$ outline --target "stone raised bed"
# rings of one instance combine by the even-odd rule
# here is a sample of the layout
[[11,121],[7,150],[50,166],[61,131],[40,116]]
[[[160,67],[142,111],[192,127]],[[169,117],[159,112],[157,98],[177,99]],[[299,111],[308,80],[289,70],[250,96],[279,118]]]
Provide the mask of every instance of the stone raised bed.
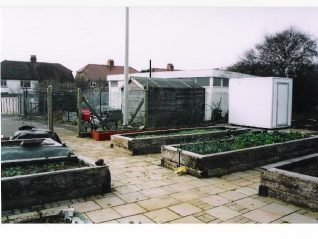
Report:
[[35,211],[12,216],[6,217],[3,218],[2,223],[17,224],[62,224],[60,223],[67,224],[91,224],[92,222],[80,212],[74,210],[74,208],[70,208],[66,207],[65,209],[60,210],[46,209],[39,211]]
[[161,164],[166,167],[174,169],[180,165],[187,167],[189,173],[198,177],[205,177],[220,176],[234,172],[250,169],[272,163],[312,153],[318,152],[318,136],[312,136],[312,137],[284,142],[259,146],[224,152],[203,155],[178,149],[178,145],[163,146],[161,152],[162,155]]
[[[209,140],[215,138],[219,138],[224,136],[241,134],[242,133],[249,131],[249,129],[237,127],[227,126],[214,126],[212,127],[188,128],[180,129],[176,129],[155,131],[151,131],[140,133],[133,133],[117,135],[112,135],[111,138],[113,144],[118,147],[126,149],[129,153],[133,155],[137,155],[155,153],[161,153],[161,146],[166,145],[176,144],[183,143],[188,143],[200,141]],[[199,130],[204,129],[217,129],[214,131],[196,133],[182,134],[177,134],[180,131],[194,130],[195,129]],[[177,133],[175,135],[172,134]]]
[[283,201],[308,208],[313,210],[318,211],[318,153],[292,159],[277,163],[268,165],[261,168],[262,171],[261,176],[261,181],[259,189],[259,195],[277,198]]
[[27,167],[25,165],[41,165],[44,163],[60,163],[67,160],[76,160],[82,166],[68,169],[58,169],[57,171],[37,173],[18,176],[6,177],[1,177],[1,192],[2,210],[16,209],[49,202],[69,199],[88,196],[96,194],[102,194],[108,192],[110,192],[111,188],[110,186],[111,180],[109,168],[104,163],[100,166],[96,166],[83,157],[69,156],[71,157],[61,157],[43,158],[23,160],[12,160],[1,163],[2,169],[17,166]]

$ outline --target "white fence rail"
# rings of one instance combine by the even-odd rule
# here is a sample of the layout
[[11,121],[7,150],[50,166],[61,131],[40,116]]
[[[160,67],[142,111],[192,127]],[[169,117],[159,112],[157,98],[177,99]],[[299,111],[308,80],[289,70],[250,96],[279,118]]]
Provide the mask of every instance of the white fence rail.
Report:
[[21,114],[21,108],[20,101],[20,97],[16,96],[12,96],[6,97],[8,96],[3,97],[2,95],[1,100],[1,114],[8,115],[17,115]]

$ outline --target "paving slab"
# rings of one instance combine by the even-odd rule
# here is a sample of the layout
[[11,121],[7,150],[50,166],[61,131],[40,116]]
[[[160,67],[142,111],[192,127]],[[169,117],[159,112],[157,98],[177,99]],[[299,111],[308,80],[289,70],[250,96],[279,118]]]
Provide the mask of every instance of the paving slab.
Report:
[[125,217],[146,212],[146,210],[135,203],[129,203],[131,204],[127,204],[119,206],[113,207],[114,210],[118,212],[121,216]]
[[201,209],[192,205],[188,203],[180,203],[182,204],[173,205],[175,206],[170,206],[169,209],[177,213],[182,216],[187,216],[202,211]]
[[218,195],[222,197],[227,198],[229,200],[234,201],[247,197],[247,195],[243,193],[236,191],[226,191],[228,192],[219,193]]
[[135,216],[126,217],[121,219],[118,219],[118,222],[122,224],[153,224],[154,222],[147,217],[141,214],[137,215],[133,215]]
[[235,203],[239,205],[244,207],[245,208],[252,210],[259,208],[266,205],[265,203],[259,200],[250,198],[243,198],[243,199],[235,201]]
[[164,223],[170,221],[172,221],[181,217],[177,214],[166,208],[162,208],[164,209],[160,209],[149,212],[144,214],[144,215],[148,217],[152,220],[157,223]]
[[292,213],[293,212],[297,211],[295,210],[297,209],[286,206],[275,203],[271,203],[271,204],[261,207],[260,210],[265,211],[270,213],[275,214],[281,217]]
[[187,217],[183,217],[179,219],[174,220],[169,222],[171,224],[200,224],[204,223],[204,222],[200,220],[193,216],[185,216]]
[[242,187],[235,190],[235,191],[243,193],[249,196],[258,194],[258,189],[249,187]]
[[77,211],[82,212],[94,211],[93,210],[101,209],[101,205],[100,207],[96,202],[92,201],[86,201],[88,202],[84,202],[72,204],[69,206],[72,207]]
[[240,213],[236,211],[231,209],[224,206],[220,206],[215,208],[214,208],[207,211],[207,213],[223,221],[225,221],[240,215]]
[[176,204],[180,202],[173,197],[167,196],[166,197],[154,198],[141,201],[137,202],[139,205],[149,211],[150,211],[162,208],[168,207]]
[[150,188],[152,189],[148,189],[140,191],[140,193],[141,193],[147,196],[148,197],[158,197],[163,196],[168,194],[170,193],[165,190],[161,188]]
[[121,186],[116,188],[116,192],[117,191],[122,194],[123,194],[139,191],[140,189],[140,188],[134,185],[127,185],[125,186]]
[[120,223],[116,220],[110,220],[112,221],[108,221],[100,223],[101,224],[118,224]]
[[210,185],[208,186],[200,187],[199,190],[212,195],[215,194],[216,194],[226,191],[226,189],[218,187],[214,185]]
[[243,216],[251,220],[261,223],[269,223],[274,221],[281,217],[278,215],[263,211],[259,209],[257,209],[252,211],[251,211],[245,214],[243,214]]
[[208,194],[204,192],[197,190],[191,190],[193,191],[188,191],[175,193],[170,195],[172,197],[182,202],[186,202],[190,201],[204,197],[208,196]]
[[299,223],[303,224],[305,223],[307,224],[318,223],[318,220],[311,217],[305,216],[298,213],[293,213],[291,214],[281,218],[282,221],[284,222],[295,223]]
[[201,199],[201,201],[215,207],[218,206],[225,204],[229,202],[229,200],[223,197],[216,195],[211,195],[213,196],[206,197]]
[[120,205],[125,204],[125,201],[124,201],[118,197],[116,196],[111,196],[113,197],[108,197],[101,199],[95,200],[95,202],[103,208],[106,208]]
[[107,209],[102,209],[94,211],[87,212],[86,214],[91,221],[95,223],[99,223],[109,221],[116,219],[121,218],[121,215],[114,210],[115,209],[109,208],[105,208]]
[[122,194],[118,194],[118,198],[119,197],[125,201],[125,202],[129,203],[139,201],[141,201],[149,198],[143,194],[139,192],[132,192],[130,193]]

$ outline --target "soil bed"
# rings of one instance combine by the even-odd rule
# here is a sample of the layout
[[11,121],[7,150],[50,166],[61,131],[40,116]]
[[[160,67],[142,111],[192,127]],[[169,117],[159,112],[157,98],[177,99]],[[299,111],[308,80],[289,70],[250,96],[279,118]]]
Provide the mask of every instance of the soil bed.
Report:
[[173,169],[180,166],[184,166],[188,169],[188,173],[198,177],[206,177],[221,176],[229,173],[241,171],[288,159],[318,152],[318,137],[296,132],[279,132],[275,131],[270,133],[260,132],[251,132],[240,134],[236,136],[204,142],[196,143],[169,145],[162,146],[161,153],[162,157],[161,162],[162,165]]
[[67,160],[65,161],[56,162],[44,163],[39,163],[39,162],[22,165],[18,165],[12,166],[10,165],[1,167],[1,176],[4,177],[10,177],[23,175],[40,173],[45,172],[52,172],[60,170],[85,167],[89,166],[82,161],[76,160]]
[[193,129],[181,130],[173,132],[159,132],[153,133],[155,132],[149,133],[144,133],[133,135],[131,135],[131,138],[145,138],[163,136],[169,136],[180,135],[191,134],[202,133],[206,133],[215,131],[219,131],[226,130],[226,128],[219,127],[221,128],[203,128]]
[[180,129],[175,129],[155,131],[151,131],[140,133],[132,133],[128,134],[116,135],[111,136],[111,139],[115,146],[128,150],[129,154],[135,155],[155,153],[161,153],[161,147],[164,145],[180,144],[206,141],[218,138],[226,137],[230,135],[237,135],[251,130],[246,128],[227,126],[214,126],[212,127],[207,127]]
[[55,215],[55,216],[46,217],[34,219],[33,220],[25,221],[22,223],[31,224],[71,224],[71,221],[67,220],[59,215]]
[[293,140],[307,138],[311,135],[297,133],[299,132],[283,132],[275,131],[271,133],[259,132],[249,132],[236,136],[232,139],[226,140],[213,140],[209,141],[190,144],[182,144],[177,147],[178,149],[204,155],[213,153],[230,151],[235,150],[251,147],[270,144],[283,142]]
[[318,177],[318,158],[317,156],[316,160],[305,160],[300,163],[296,163],[283,166],[277,168],[284,170],[297,173],[299,174],[310,175],[308,176]]
[[261,180],[259,188],[259,195],[264,196],[268,196],[276,198],[286,202],[305,207],[318,212],[318,197],[317,199],[318,191],[318,153],[315,153],[300,157],[291,159],[273,164],[268,165],[261,167]]
[[38,158],[23,160],[11,160],[1,162],[2,173],[1,182],[1,193],[2,209],[5,210],[22,208],[54,201],[64,200],[106,193],[111,191],[111,177],[108,166],[103,163],[96,165],[90,160],[83,157],[73,156],[66,157]]

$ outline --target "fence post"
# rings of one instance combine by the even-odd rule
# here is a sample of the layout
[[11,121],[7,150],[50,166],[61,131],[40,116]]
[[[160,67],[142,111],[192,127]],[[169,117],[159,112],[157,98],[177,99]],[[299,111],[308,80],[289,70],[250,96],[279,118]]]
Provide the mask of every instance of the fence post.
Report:
[[144,92],[144,128],[147,128],[148,126],[148,89],[145,89]]
[[78,137],[81,137],[81,107],[82,97],[82,93],[80,88],[78,88],[77,91],[77,109],[78,113],[77,122],[77,129]]
[[47,102],[48,114],[47,112],[48,118],[48,129],[51,131],[53,131],[53,115],[52,98],[52,85],[49,85],[47,89]]

